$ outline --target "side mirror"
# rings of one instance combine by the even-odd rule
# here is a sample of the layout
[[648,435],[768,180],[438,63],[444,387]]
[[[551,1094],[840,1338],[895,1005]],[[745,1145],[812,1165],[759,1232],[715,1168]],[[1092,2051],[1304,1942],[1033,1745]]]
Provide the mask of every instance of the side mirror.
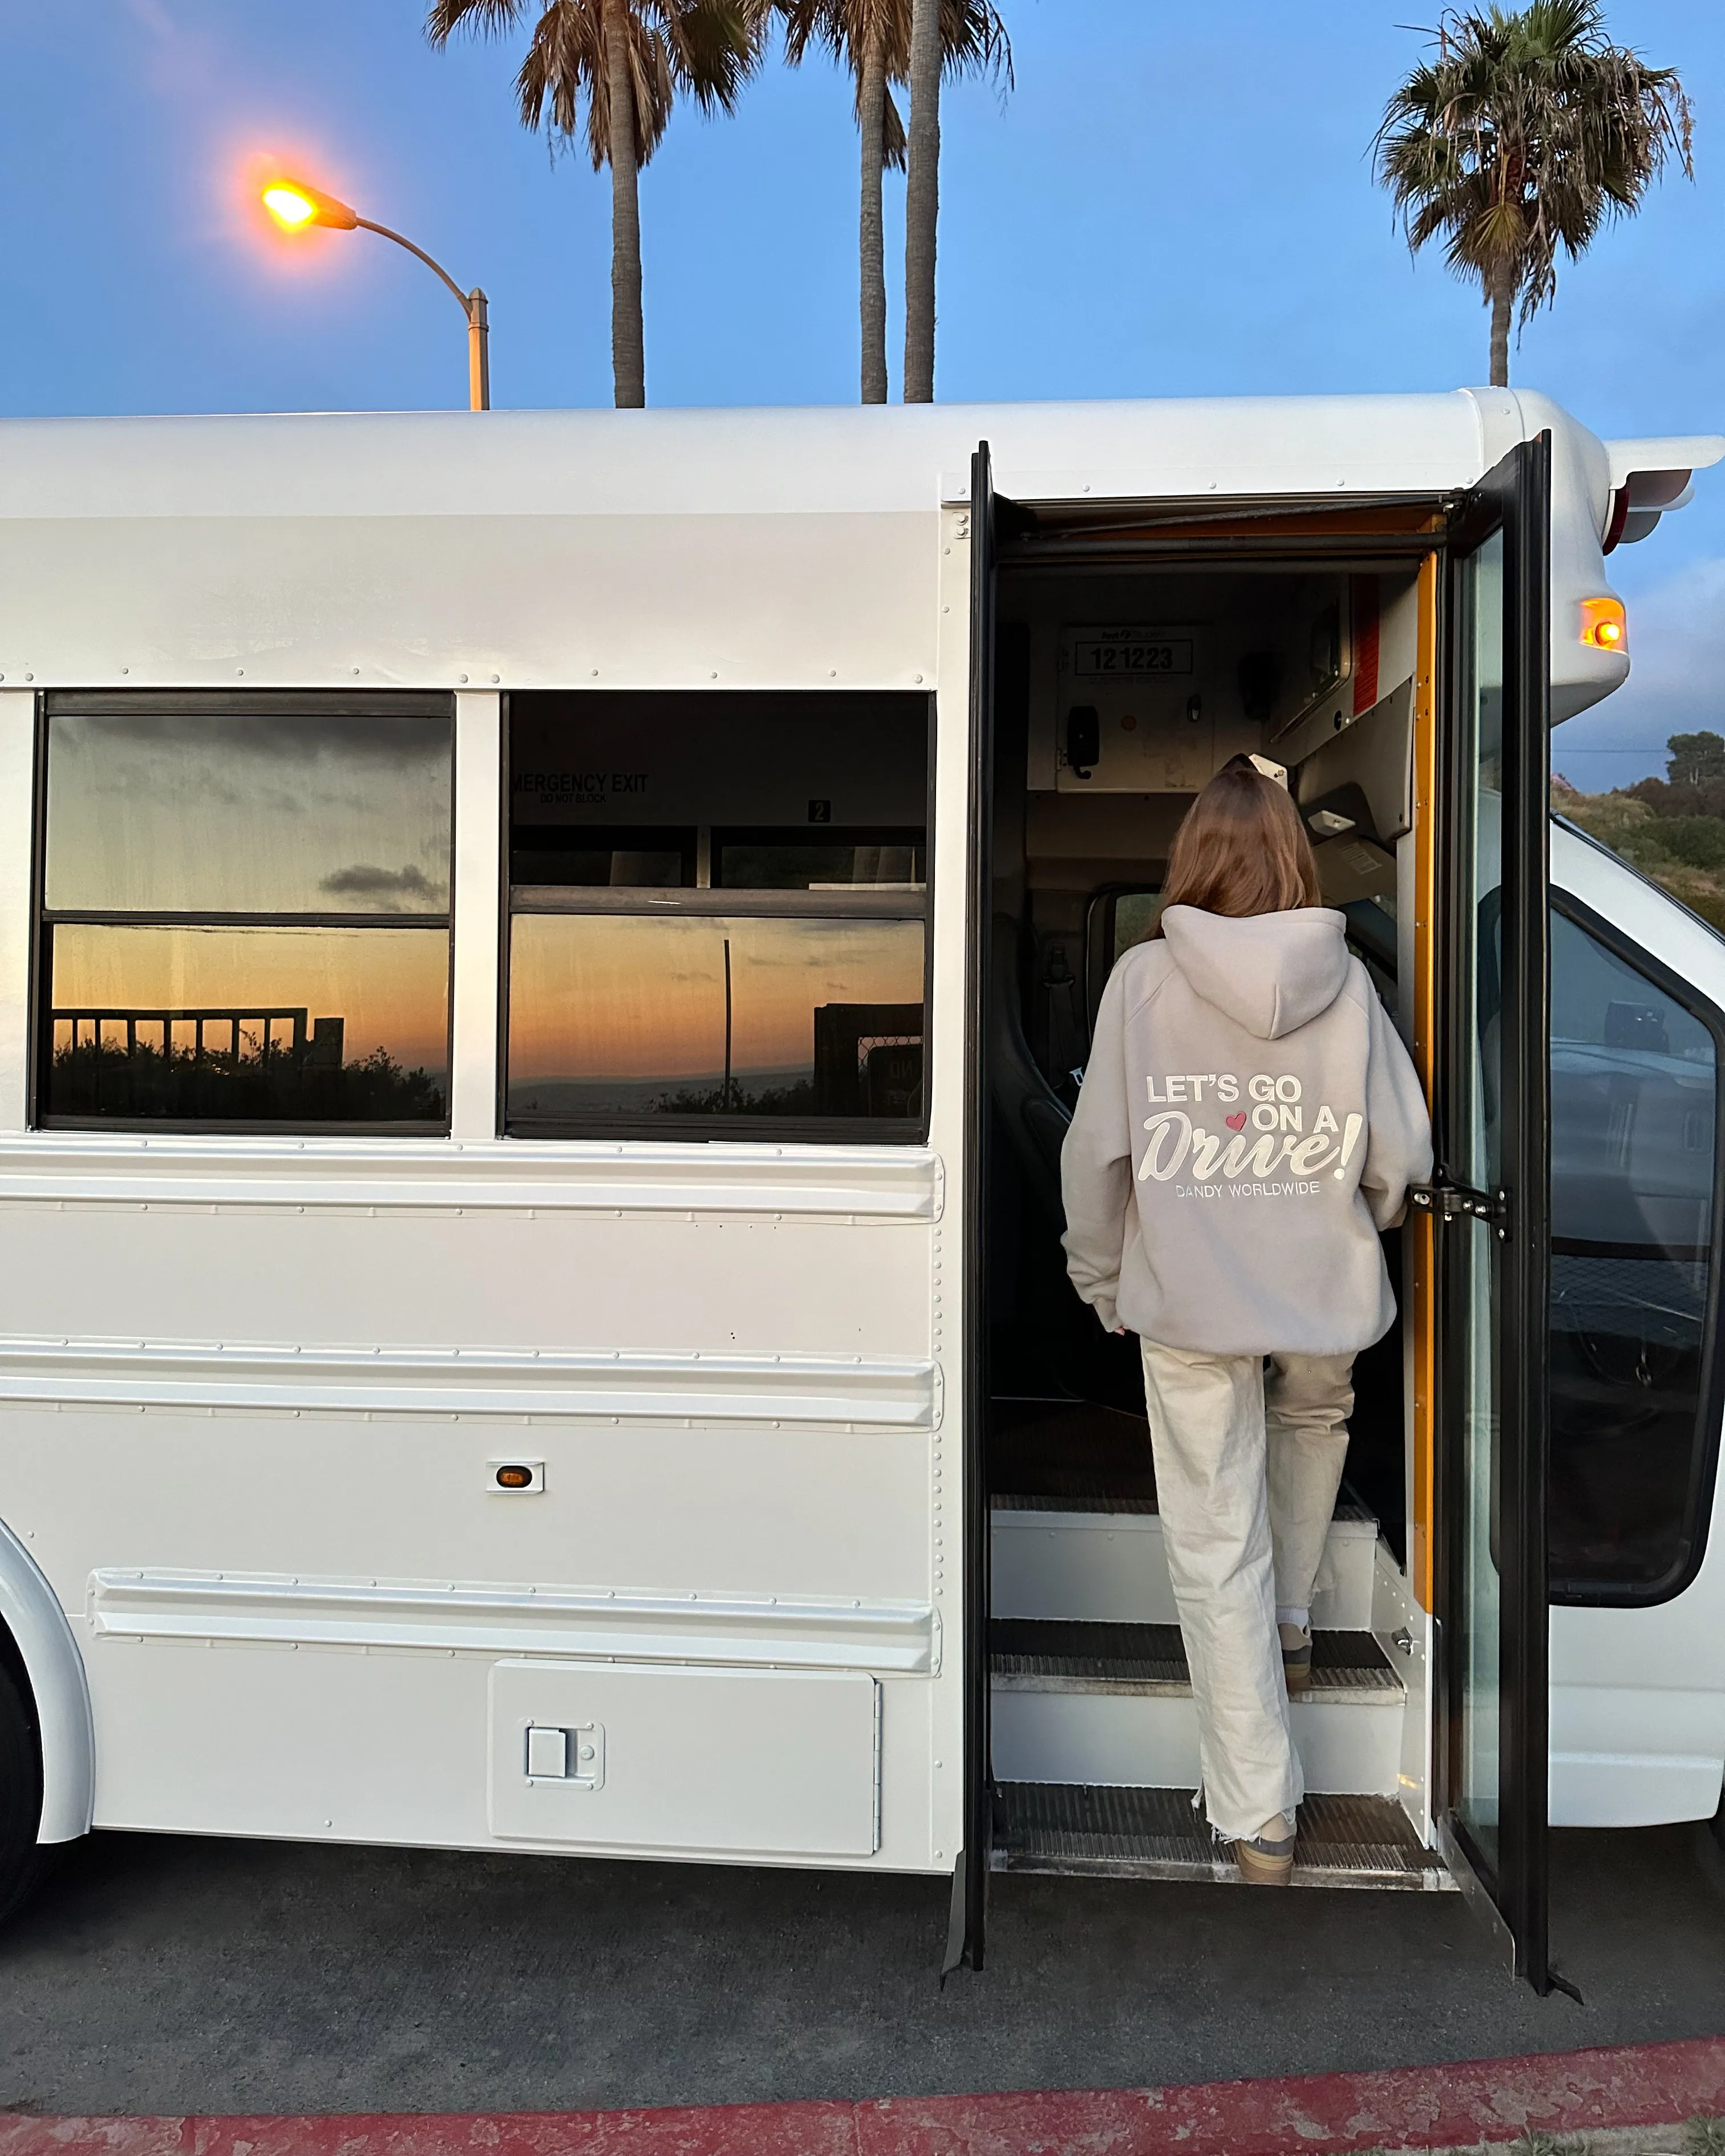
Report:
[[1100,756],[1100,717],[1096,706],[1073,706],[1066,716],[1066,762],[1078,778],[1089,779]]

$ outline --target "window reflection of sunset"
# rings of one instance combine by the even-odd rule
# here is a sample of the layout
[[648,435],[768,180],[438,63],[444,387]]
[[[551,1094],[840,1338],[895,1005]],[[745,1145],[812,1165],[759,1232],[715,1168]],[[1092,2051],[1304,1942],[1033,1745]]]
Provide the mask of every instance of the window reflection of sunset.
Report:
[[624,917],[516,915],[511,927],[510,1073],[511,1082],[548,1079],[716,1078],[724,1063],[724,939],[732,942],[733,1066],[737,1073],[811,1069],[815,1008],[832,1004],[921,1004],[924,991],[923,926],[920,921]]
[[307,1008],[308,1026],[321,1017],[343,1020],[342,1060],[353,1064],[381,1048],[406,1069],[443,1073],[448,1064],[449,936],[444,929],[217,928],[121,927],[61,924],[54,930],[51,998],[54,1009],[94,1008],[116,1012],[190,1008]]

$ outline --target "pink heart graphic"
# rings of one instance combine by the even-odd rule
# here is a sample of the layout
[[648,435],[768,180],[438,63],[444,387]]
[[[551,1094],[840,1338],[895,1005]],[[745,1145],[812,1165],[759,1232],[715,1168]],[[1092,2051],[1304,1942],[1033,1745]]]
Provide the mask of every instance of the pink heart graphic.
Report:
[[1227,1116],[1224,1120],[1229,1129],[1238,1132],[1244,1128],[1247,1121],[1246,1111],[1240,1111]]

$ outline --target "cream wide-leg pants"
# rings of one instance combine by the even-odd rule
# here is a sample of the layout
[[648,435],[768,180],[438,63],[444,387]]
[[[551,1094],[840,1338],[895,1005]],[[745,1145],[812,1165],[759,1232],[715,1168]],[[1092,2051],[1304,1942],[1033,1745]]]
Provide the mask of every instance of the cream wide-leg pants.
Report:
[[1193,1684],[1199,1727],[1201,1773],[1209,1823],[1223,1840],[1255,1837],[1278,1814],[1291,1814],[1305,1793],[1301,1768],[1292,1740],[1276,1609],[1309,1609],[1347,1452],[1353,1356],[1271,1355],[1227,1357],[1142,1342],[1146,1394],[1164,1546]]

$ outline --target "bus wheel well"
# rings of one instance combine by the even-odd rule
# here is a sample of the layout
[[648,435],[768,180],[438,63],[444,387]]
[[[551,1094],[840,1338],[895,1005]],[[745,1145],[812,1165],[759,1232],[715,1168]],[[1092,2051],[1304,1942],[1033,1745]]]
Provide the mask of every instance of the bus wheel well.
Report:
[[21,1650],[11,1630],[3,1619],[0,1619],[0,1671],[11,1679],[18,1691],[30,1717],[39,1761],[40,1749],[40,1732],[35,1712],[34,1691]]
[[0,1617],[0,1673],[12,1679],[30,1728],[30,1741],[37,1752],[37,1803],[41,1803],[41,1717],[37,1711],[37,1689],[30,1681],[30,1672],[23,1665],[23,1653],[4,1617]]
[[[33,1761],[33,1790],[30,1804],[39,1825],[44,1793],[44,1763],[39,1706],[22,1650],[6,1621],[0,1618],[0,1678],[8,1679],[16,1692],[27,1730],[29,1748]],[[5,1792],[0,1789],[0,1840],[5,1835],[3,1822],[7,1806]],[[3,1909],[5,1893],[4,1880],[0,1878],[0,1909]],[[0,1768],[3,1768],[3,1757],[0,1757]]]
[[23,1907],[40,1883],[56,1851],[37,1839],[44,1818],[44,1766],[39,1712],[23,1652],[8,1625],[0,1620],[0,1925]]
[[17,1695],[17,1708],[3,1717],[15,1726],[13,1777],[26,1743],[32,1757],[28,1774],[35,1786],[33,1837],[48,1845],[73,1840],[89,1831],[94,1807],[95,1760],[94,1732],[85,1662],[66,1613],[49,1582],[19,1537],[0,1522],[0,1704]]

